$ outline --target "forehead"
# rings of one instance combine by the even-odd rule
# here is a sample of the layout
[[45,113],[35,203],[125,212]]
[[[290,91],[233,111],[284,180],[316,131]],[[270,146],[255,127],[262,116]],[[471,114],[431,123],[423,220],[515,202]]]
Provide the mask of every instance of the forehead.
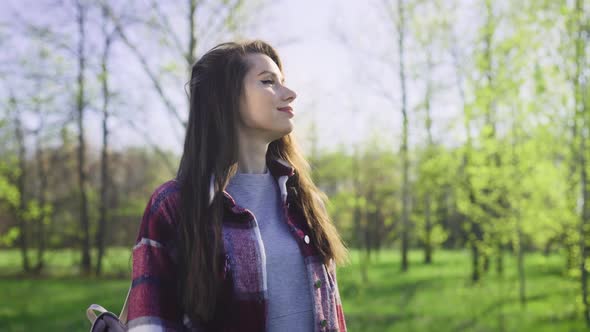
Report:
[[281,72],[276,63],[268,56],[264,54],[258,53],[254,53],[252,54],[247,54],[245,58],[250,65],[250,69],[249,70],[250,74],[258,75],[261,72],[266,70],[275,73],[280,76]]

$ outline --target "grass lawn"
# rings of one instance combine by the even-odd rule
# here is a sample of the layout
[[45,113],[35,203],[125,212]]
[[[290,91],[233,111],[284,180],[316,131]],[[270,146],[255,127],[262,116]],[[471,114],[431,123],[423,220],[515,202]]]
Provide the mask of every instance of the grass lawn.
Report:
[[[539,254],[531,254],[526,257],[527,291],[528,305],[523,309],[519,303],[515,258],[506,256],[504,278],[497,277],[492,268],[479,284],[473,285],[469,282],[470,258],[467,251],[436,251],[433,265],[422,265],[422,252],[414,251],[410,254],[411,269],[406,273],[400,272],[398,251],[382,251],[377,259],[372,257],[366,282],[362,281],[359,262],[361,261],[358,252],[352,251],[353,264],[338,269],[338,281],[349,331],[564,331],[586,331],[581,312],[581,299],[577,280],[562,275],[563,258],[557,255],[545,257]],[[85,308],[92,303],[97,303],[118,314],[129,286],[130,255],[127,249],[109,249],[105,269],[110,274],[124,277],[101,279],[88,279],[70,276],[77,270],[71,266],[79,261],[79,254],[70,250],[48,253],[48,260],[52,277],[37,279],[6,276],[19,270],[20,258],[17,251],[0,251],[0,299],[0,331],[88,331],[89,324],[85,316]]]
[[472,285],[470,281],[470,256],[468,251],[440,251],[435,254],[433,265],[422,265],[422,252],[416,251],[410,253],[410,270],[406,273],[400,272],[400,254],[396,251],[384,251],[368,270],[368,281],[363,284],[358,264],[359,260],[358,253],[354,253],[353,265],[338,270],[338,280],[349,331],[556,331],[586,331],[581,312],[580,284],[576,280],[562,276],[563,258],[557,255],[545,257],[539,254],[531,254],[525,258],[526,266],[526,291],[528,302],[525,308],[520,307],[516,258],[505,256],[505,274],[503,278],[497,276],[492,265],[490,271],[478,285]]

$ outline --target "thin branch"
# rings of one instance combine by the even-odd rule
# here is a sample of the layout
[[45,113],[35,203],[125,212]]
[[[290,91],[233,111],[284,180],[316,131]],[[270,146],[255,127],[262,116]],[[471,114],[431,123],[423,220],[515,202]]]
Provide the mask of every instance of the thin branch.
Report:
[[[211,12],[216,13],[221,13],[223,8],[227,8],[227,14],[225,15],[217,14],[219,15],[211,15],[209,20],[205,26],[210,27],[209,29],[203,32],[201,39],[201,44],[204,44],[205,42],[215,38],[222,29],[223,27],[227,26],[227,24],[230,20],[236,14],[235,9],[242,5],[242,0],[237,0],[236,2],[229,6],[224,2],[223,2]],[[212,22],[216,20],[215,24]]]
[[184,50],[177,34],[173,30],[169,20],[162,10],[157,0],[152,0],[151,4],[152,8],[159,18],[163,24],[162,26],[167,34],[169,34],[177,51],[179,55],[184,56]]
[[140,129],[137,125],[135,119],[120,119],[132,128],[136,133],[140,135],[151,148],[160,156],[168,170],[175,175],[176,169],[169,160],[169,156],[161,149],[153,139],[152,135],[144,130]]
[[158,78],[148,65],[146,58],[132,42],[128,38],[119,20],[113,13],[111,9],[108,5],[104,4],[103,5],[108,15],[113,21],[117,32],[121,39],[127,46],[141,63],[142,67],[152,82],[154,87],[161,98],[168,111],[182,126],[186,128],[187,124],[176,110],[176,108],[170,99],[166,95],[162,86]]

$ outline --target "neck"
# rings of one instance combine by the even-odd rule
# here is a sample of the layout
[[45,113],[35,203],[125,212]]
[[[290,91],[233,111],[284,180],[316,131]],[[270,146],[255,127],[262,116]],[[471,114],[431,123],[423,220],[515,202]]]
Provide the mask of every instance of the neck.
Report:
[[238,173],[255,174],[262,174],[267,172],[266,155],[269,143],[264,140],[247,138],[247,139],[240,134],[239,146],[238,167]]

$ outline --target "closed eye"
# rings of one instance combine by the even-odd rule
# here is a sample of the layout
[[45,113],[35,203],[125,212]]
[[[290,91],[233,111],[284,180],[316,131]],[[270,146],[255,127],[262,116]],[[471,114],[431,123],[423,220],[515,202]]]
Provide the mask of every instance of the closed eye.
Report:
[[261,82],[265,84],[274,84],[274,80],[262,80]]

